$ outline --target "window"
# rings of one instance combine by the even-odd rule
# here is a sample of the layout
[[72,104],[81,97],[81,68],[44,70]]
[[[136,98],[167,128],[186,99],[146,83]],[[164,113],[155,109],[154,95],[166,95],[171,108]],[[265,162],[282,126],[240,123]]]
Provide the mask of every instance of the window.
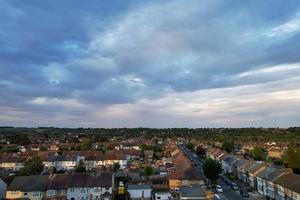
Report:
[[48,190],[47,192],[47,196],[54,196],[56,193],[56,191],[54,190]]
[[98,196],[94,196],[94,200],[100,200],[100,197]]
[[100,192],[101,191],[100,188],[96,188],[98,187],[94,188],[94,192]]
[[18,191],[13,191],[12,190],[11,195],[15,196],[18,195]]
[[35,197],[39,197],[40,196],[40,192],[36,191],[34,191],[33,193],[32,191],[32,196]]
[[111,188],[108,187],[106,187],[105,190],[107,191]]
[[74,192],[75,191],[73,187],[72,189],[71,187],[70,192]]

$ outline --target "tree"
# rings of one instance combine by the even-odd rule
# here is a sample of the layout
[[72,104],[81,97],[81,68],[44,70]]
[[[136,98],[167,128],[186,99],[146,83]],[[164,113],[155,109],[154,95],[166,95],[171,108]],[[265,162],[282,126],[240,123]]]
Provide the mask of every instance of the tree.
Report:
[[76,152],[77,151],[81,151],[81,145],[80,144],[76,144],[75,147]]
[[194,145],[190,142],[189,141],[186,145],[186,146],[189,150],[193,150],[194,149]]
[[8,137],[10,141],[12,144],[27,145],[31,143],[30,139],[29,139],[27,134],[16,134],[18,135],[13,135]]
[[218,178],[218,175],[221,171],[221,166],[215,161],[210,158],[208,159],[206,159],[203,164],[203,171],[206,177],[211,180],[214,181]]
[[47,151],[47,147],[43,145],[41,146],[40,147],[40,151]]
[[234,147],[234,143],[231,141],[225,140],[222,145],[222,149],[229,153],[231,153],[233,151]]
[[75,171],[76,172],[85,172],[86,170],[83,160],[80,160],[79,164],[76,166]]
[[256,160],[264,160],[266,157],[266,155],[263,148],[255,146],[250,152],[252,157]]
[[206,152],[205,149],[204,149],[200,146],[199,145],[196,149],[196,155],[200,157],[201,158],[205,157]]
[[42,160],[38,157],[33,157],[29,159],[24,163],[24,167],[18,172],[18,175],[24,176],[35,175],[39,175],[43,170],[44,166]]
[[284,162],[288,167],[292,168],[295,173],[300,174],[300,152],[295,149],[296,148],[289,146],[284,156]]
[[120,164],[118,163],[114,163],[113,166],[113,171],[115,172],[119,170],[120,168]]
[[81,145],[81,150],[90,150],[92,147],[92,140],[90,139],[86,139]]
[[144,174],[147,176],[149,176],[153,174],[153,168],[150,166],[146,166],[144,170]]

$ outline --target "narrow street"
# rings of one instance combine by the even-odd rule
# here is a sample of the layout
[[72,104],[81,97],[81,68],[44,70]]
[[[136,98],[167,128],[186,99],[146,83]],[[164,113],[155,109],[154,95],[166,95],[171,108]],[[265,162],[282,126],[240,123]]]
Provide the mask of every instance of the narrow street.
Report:
[[[243,197],[240,195],[238,190],[234,190],[223,181],[224,180],[218,179],[217,182],[223,188],[224,192],[222,193],[216,193],[215,198],[215,199],[232,200],[237,200],[250,199],[252,198]],[[187,148],[184,146],[179,146],[179,147],[183,152],[186,157],[192,161],[193,166],[201,170],[199,171],[203,171],[202,168],[202,164],[203,164],[202,160]]]

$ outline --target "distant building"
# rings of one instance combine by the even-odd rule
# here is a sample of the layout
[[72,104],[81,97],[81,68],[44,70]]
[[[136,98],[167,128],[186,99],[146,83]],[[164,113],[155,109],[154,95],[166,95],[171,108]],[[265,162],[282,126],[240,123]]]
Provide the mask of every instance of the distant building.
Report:
[[144,150],[144,161],[147,162],[152,162],[153,161],[154,151],[152,150]]
[[129,192],[130,199],[135,200],[142,199],[146,200],[150,200],[151,198],[152,189],[150,185],[144,184],[129,184],[127,188],[128,194]]

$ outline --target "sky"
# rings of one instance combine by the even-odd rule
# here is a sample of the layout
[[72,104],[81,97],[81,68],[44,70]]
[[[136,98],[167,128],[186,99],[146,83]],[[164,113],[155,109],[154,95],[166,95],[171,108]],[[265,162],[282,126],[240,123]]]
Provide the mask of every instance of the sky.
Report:
[[15,126],[98,127],[110,128],[115,127],[192,127],[285,127],[300,126],[300,0],[274,0],[270,1],[252,0],[172,0],[164,1],[128,0],[90,1],[74,0],[0,0],[0,126]]

